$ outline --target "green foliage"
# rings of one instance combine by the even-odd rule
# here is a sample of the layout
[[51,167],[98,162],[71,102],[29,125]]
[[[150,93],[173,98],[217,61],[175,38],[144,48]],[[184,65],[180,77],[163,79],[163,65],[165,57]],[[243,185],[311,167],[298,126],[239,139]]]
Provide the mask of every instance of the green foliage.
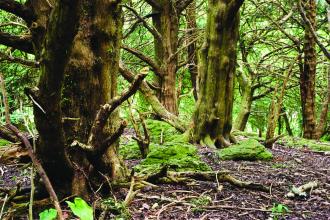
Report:
[[202,161],[197,153],[197,149],[195,146],[187,144],[176,144],[170,145],[166,144],[168,145],[158,147],[153,149],[149,154],[145,160],[144,160],[138,165],[134,168],[137,172],[146,173],[150,173],[156,172],[164,166],[169,166],[170,170],[181,171],[208,171],[212,169],[206,164]]
[[51,209],[44,210],[44,211],[39,214],[39,219],[42,220],[55,220],[57,217],[57,213],[56,209],[51,208]]
[[290,212],[289,208],[285,205],[281,204],[278,204],[274,203],[272,208],[271,211],[272,211],[271,215],[274,220],[275,220],[279,219],[279,217],[283,217],[286,213]]
[[271,152],[269,151],[262,145],[257,141],[253,139],[250,139],[242,141],[239,144],[233,145],[227,148],[223,149],[218,152],[218,154],[221,160],[271,160],[273,157]]
[[93,220],[93,211],[92,207],[91,207],[81,198],[77,197],[74,199],[74,203],[70,202],[71,201],[66,201],[66,202],[72,211],[76,216],[80,218],[80,220]]
[[119,202],[113,199],[114,198],[110,198],[103,201],[102,200],[102,204],[101,204],[103,209],[109,210],[112,214],[116,215],[115,219],[118,220],[122,220],[131,219],[131,215],[130,215],[129,211],[123,202]]

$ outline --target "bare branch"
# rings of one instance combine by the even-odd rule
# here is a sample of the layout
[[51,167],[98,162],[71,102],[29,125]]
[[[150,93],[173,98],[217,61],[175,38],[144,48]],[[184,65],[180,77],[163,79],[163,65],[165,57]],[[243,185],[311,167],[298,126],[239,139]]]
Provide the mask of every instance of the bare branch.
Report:
[[128,52],[134,55],[140,59],[145,62],[152,68],[156,75],[160,76],[161,74],[161,68],[149,57],[144,54],[140,51],[136,49],[128,47],[128,46],[123,45],[122,48]]
[[126,5],[124,5],[124,7],[130,10],[139,20],[140,21],[144,24],[143,25],[154,37],[155,38],[159,41],[163,41],[161,40],[163,39],[161,34],[157,31],[157,29],[147,23],[145,19],[141,17],[135,9]]
[[101,107],[97,114],[92,127],[88,141],[88,145],[92,145],[95,149],[101,147],[100,141],[99,138],[100,134],[102,134],[103,129],[111,113],[120,105],[134,94],[136,93],[147,74],[140,74],[135,77],[135,78],[130,88],[119,97],[114,98],[109,104],[106,104]]
[[[187,129],[186,125],[175,115],[167,111],[165,107],[161,104],[157,97],[153,94],[153,91],[144,80],[141,84],[140,88],[139,88],[142,93],[153,109],[156,114],[165,121],[170,124],[174,127],[179,131],[184,133]],[[126,80],[130,82],[134,81],[134,78],[135,74],[125,67],[123,63],[120,63],[120,67],[119,70],[121,74]]]
[[30,35],[24,36],[18,36],[9,34],[4,32],[0,32],[0,44],[2,44],[9,47],[12,47],[19,50],[32,54],[34,53],[32,42],[32,38]]
[[4,53],[5,52],[0,51],[0,61],[6,60],[11,62],[13,63],[17,63],[21,64],[25,66],[36,68],[38,68],[40,64],[38,64],[40,63],[32,60],[28,60],[12,56],[12,55]]

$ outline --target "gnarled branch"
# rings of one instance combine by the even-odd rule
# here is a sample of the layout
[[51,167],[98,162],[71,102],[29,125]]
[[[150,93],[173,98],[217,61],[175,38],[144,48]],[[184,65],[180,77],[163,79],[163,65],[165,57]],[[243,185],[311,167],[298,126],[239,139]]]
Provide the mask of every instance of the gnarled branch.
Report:
[[24,36],[18,36],[9,34],[4,32],[0,32],[0,44],[2,44],[9,47],[12,47],[19,50],[32,54],[34,53],[32,42],[32,38],[30,35]]
[[1,0],[0,3],[0,9],[13,14],[21,18],[27,22],[27,24],[31,24],[31,23],[35,16],[33,12],[30,8],[25,5],[18,2],[14,0]]

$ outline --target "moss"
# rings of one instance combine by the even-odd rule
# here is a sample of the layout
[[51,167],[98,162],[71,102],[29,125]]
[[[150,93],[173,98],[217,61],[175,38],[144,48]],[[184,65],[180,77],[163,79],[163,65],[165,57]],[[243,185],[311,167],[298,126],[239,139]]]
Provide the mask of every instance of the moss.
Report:
[[254,139],[258,141],[263,141],[264,139],[260,137],[259,136],[257,133],[249,132],[235,130],[234,132],[233,130],[232,134],[235,136],[242,136],[250,139]]
[[286,136],[276,142],[282,145],[294,148],[299,148],[306,147],[312,150],[317,151],[330,151],[330,144],[329,142],[325,142],[313,140],[310,140],[302,138]]
[[173,127],[167,123],[162,121],[147,119],[146,122],[147,127],[150,133],[151,141],[152,142],[156,143],[160,143],[173,142],[173,140],[176,140],[180,139],[179,137],[181,134]]
[[195,213],[195,214],[203,212],[205,210],[201,207],[205,206],[209,206],[210,205],[212,201],[211,197],[207,196],[202,196],[200,197],[191,199],[190,202],[192,204],[196,206],[191,210]]
[[241,141],[239,144],[233,145],[227,148],[220,150],[218,153],[221,160],[269,160],[273,158],[272,153],[270,152],[262,145],[257,141],[253,139],[249,139],[247,140]]
[[12,143],[4,139],[0,139],[0,147],[5,146],[10,144]]
[[195,146],[187,144],[177,144],[173,145],[158,146],[157,148],[153,148],[150,153],[145,160],[135,167],[135,171],[145,173],[156,172],[164,166],[168,166],[170,170],[179,171],[208,171],[212,169],[206,164],[202,161],[197,153],[197,149]]

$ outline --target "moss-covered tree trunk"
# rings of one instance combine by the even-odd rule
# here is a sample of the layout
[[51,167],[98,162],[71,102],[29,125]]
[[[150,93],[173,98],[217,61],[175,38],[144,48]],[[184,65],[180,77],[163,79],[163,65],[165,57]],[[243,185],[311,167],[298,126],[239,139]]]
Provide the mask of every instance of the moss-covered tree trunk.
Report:
[[[37,89],[30,91],[38,103],[35,107],[36,126],[39,132],[39,144],[37,150],[38,155],[56,189],[61,192],[84,196],[88,195],[90,184],[97,184],[97,176],[99,171],[107,175],[113,180],[120,180],[126,177],[126,170],[117,154],[118,143],[106,145],[105,140],[109,138],[119,126],[118,113],[112,113],[109,121],[94,134],[95,127],[103,121],[96,121],[97,114],[102,106],[111,102],[116,95],[117,87],[117,79],[119,64],[119,52],[122,31],[121,0],[112,1],[100,0],[81,0],[71,1],[63,0],[58,2],[50,17],[44,38],[44,44],[41,45],[42,51],[41,77]],[[93,179],[87,184],[86,176]],[[36,53],[40,52],[36,46]],[[107,120],[108,116],[101,118]]]
[[238,80],[241,87],[242,93],[242,98],[239,110],[239,112],[234,122],[234,126],[233,127],[235,130],[244,131],[246,127],[251,111],[251,108],[253,100],[253,94],[252,83],[250,77],[248,76],[242,75],[245,73],[240,73],[239,77],[238,75]]
[[62,123],[61,98],[61,92],[64,76],[64,70],[69,57],[73,39],[76,33],[80,12],[80,0],[58,0],[50,17],[45,38],[42,45],[43,47],[42,53],[36,51],[41,54],[41,74],[38,86],[33,92],[36,100],[39,104],[34,107],[35,122],[39,133],[39,141],[37,153],[48,175],[55,186],[62,186],[62,188],[68,187],[70,183],[70,177],[72,174],[72,170],[69,164],[65,148],[64,132]]
[[203,142],[208,145],[229,146],[231,138],[233,97],[233,90],[236,59],[239,24],[239,9],[243,2],[243,0],[232,1],[224,0],[215,1],[209,0],[209,7],[205,41],[200,54],[199,83],[199,97],[194,115],[194,125],[192,135],[192,139],[196,142]]
[[187,7],[186,12],[187,26],[188,32],[187,30],[188,45],[187,49],[188,57],[188,67],[190,74],[191,81],[193,90],[193,94],[196,101],[198,98],[197,78],[198,74],[198,61],[197,44],[196,39],[198,36],[197,28],[196,13],[196,2],[195,0]]
[[[304,50],[304,64],[303,69],[300,74],[300,85],[301,99],[303,122],[303,134],[304,138],[312,139],[316,138],[316,133],[315,93],[315,89],[316,67],[317,63],[316,44],[312,31],[306,23],[305,27]],[[302,2],[305,6],[306,15],[315,30],[316,28],[316,1],[312,0],[303,0]]]
[[176,85],[176,76],[178,57],[176,53],[178,44],[179,16],[175,6],[174,2],[166,0],[158,0],[159,7],[153,9],[155,13],[153,17],[153,22],[155,27],[162,37],[163,40],[155,39],[155,54],[157,62],[161,68],[161,72],[158,78],[158,83],[159,87],[158,96],[159,100],[168,111],[176,115],[178,114],[177,98]]
[[[79,30],[74,40],[72,51],[70,57],[69,62],[66,68],[62,102],[64,128],[67,147],[75,141],[82,143],[87,143],[90,135],[92,125],[100,106],[110,102],[115,97],[117,89],[117,78],[119,63],[119,51],[121,39],[122,26],[122,22],[120,1],[110,2],[102,0],[84,0],[83,3],[84,12],[80,19]],[[125,175],[125,169],[121,167],[121,162],[117,155],[117,144],[113,144],[100,159],[100,166],[95,168],[104,173],[109,173],[110,179],[122,179]],[[73,193],[80,194],[85,193],[87,184],[85,176],[89,169],[89,162],[83,153],[75,152],[71,158],[74,163]],[[114,128],[119,127],[118,118],[118,114],[111,115],[110,123],[105,127],[102,134],[99,134],[100,139],[105,139],[113,132]]]

